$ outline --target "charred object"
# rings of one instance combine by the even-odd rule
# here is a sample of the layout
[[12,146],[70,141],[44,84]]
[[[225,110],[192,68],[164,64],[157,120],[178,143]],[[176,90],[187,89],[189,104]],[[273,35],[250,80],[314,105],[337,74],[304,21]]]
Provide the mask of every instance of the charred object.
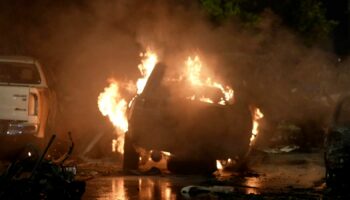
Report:
[[66,166],[65,162],[69,157],[73,150],[74,145],[71,136],[69,132],[69,137],[71,141],[68,151],[57,160],[52,160],[46,159],[46,155],[56,136],[53,135],[42,153],[39,155],[38,147],[30,146],[23,151],[14,162],[12,162],[6,171],[2,175],[0,178],[0,199],[80,199],[85,190],[85,182],[75,180],[76,168],[75,166]]
[[[142,93],[135,97],[128,111],[129,128],[128,132],[125,136],[124,155],[124,161],[123,168],[127,171],[138,169],[139,161],[142,160],[136,149],[140,147],[157,152],[165,151],[172,153],[168,163],[168,167],[171,172],[178,173],[210,173],[216,170],[216,160],[221,159],[234,158],[238,157],[242,158],[248,152],[252,127],[251,113],[248,104],[236,98],[234,103],[227,102],[222,105],[215,103],[206,103],[199,101],[192,101],[187,98],[191,94],[202,91],[193,89],[184,83],[166,84],[166,74],[167,66],[162,63],[158,63],[151,74],[145,87]],[[203,88],[203,93],[210,91],[213,96],[221,92],[212,92],[213,88]]]
[[349,169],[350,165],[350,96],[346,96],[340,100],[337,104],[333,119],[332,125],[330,127],[325,138],[325,156],[326,176],[326,180],[327,186],[333,190],[342,190],[346,188],[350,188],[350,173]]

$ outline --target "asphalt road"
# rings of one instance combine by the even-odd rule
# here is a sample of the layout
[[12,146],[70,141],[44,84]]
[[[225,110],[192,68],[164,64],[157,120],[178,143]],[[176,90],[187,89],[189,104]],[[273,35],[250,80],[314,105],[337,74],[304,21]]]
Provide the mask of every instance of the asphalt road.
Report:
[[[295,153],[259,155],[251,159],[251,172],[243,174],[225,174],[225,176],[216,176],[210,175],[206,176],[190,175],[154,175],[150,176],[140,175],[124,175],[120,173],[97,176],[87,181],[86,191],[82,199],[113,199],[117,200],[134,199],[160,199],[164,200],[181,199],[323,199],[324,186],[324,169],[322,157],[322,152],[314,153]],[[180,192],[182,188],[191,185],[210,187],[229,187],[234,190],[226,194],[219,192],[196,192],[184,195]]]

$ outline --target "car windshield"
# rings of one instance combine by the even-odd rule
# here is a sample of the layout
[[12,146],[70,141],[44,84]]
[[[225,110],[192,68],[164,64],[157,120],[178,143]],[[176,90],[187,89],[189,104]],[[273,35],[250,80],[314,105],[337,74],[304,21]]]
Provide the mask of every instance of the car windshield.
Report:
[[37,70],[36,66],[33,64],[20,63],[10,62],[0,62],[0,82],[10,83],[19,84],[39,84],[41,81],[39,73]]

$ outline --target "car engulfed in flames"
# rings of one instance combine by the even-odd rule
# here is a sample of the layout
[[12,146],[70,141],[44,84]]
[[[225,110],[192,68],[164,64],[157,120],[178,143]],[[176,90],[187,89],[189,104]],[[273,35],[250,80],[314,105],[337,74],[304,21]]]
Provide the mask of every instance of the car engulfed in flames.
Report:
[[221,159],[239,160],[244,157],[253,143],[258,133],[259,120],[264,116],[260,110],[234,97],[234,90],[202,75],[202,64],[199,56],[188,57],[184,64],[184,70],[178,75],[168,73],[170,69],[166,64],[159,62],[156,54],[149,50],[141,55],[142,61],[138,67],[142,75],[136,84],[136,95],[128,103],[122,96],[120,90],[121,84],[113,79],[110,84],[99,96],[98,105],[101,112],[104,116],[108,116],[110,120],[116,128],[117,139],[113,141],[113,150],[125,155],[123,166],[125,170],[147,170],[153,167],[168,169],[175,172],[182,172],[179,168],[186,168],[190,165],[196,166],[196,171],[214,171]]

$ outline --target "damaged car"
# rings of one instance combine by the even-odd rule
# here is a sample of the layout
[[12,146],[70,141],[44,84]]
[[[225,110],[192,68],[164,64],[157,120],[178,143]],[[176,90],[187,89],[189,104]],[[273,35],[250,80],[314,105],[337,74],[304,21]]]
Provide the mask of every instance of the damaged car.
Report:
[[[216,168],[216,160],[230,158],[239,160],[243,158],[249,150],[252,126],[252,116],[248,104],[237,98],[230,102],[226,101],[219,89],[211,87],[191,87],[184,81],[172,81],[167,77],[167,73],[168,66],[163,63],[158,63],[152,72],[142,93],[136,96],[130,104],[128,113],[129,129],[125,136],[124,155],[124,162],[123,166],[124,170],[138,170],[139,161],[142,160],[137,149],[141,147],[150,151],[149,159],[156,163],[161,161],[162,157],[166,156],[168,161],[168,167],[171,172],[187,173],[200,172],[213,172]],[[203,96],[210,97],[210,101],[196,99],[191,97],[194,93],[197,96]]]
[[56,135],[52,135],[46,146],[41,153],[40,149],[36,146],[27,146],[7,168],[0,176],[0,199],[80,199],[85,191],[85,181],[80,180],[76,180],[77,167],[71,163],[67,162],[73,151],[74,145],[70,131],[68,134],[70,142],[70,145],[67,152],[57,159],[53,159],[47,155],[51,146],[54,142]]

